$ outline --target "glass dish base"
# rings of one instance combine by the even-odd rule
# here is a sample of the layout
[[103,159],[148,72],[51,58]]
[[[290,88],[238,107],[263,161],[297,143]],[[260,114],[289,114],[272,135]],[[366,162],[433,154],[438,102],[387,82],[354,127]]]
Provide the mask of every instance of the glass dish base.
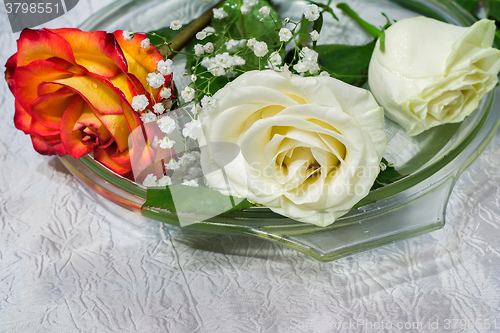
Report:
[[[328,227],[319,227],[298,222],[276,214],[266,208],[254,207],[242,211],[219,215],[206,220],[193,214],[192,218],[195,223],[182,228],[222,234],[246,235],[275,242],[304,253],[320,261],[329,261],[442,228],[445,222],[445,212],[449,196],[458,176],[480,153],[491,139],[499,125],[500,104],[493,105],[494,92],[484,97],[478,109],[462,123],[439,126],[419,136],[410,138],[406,137],[400,128],[389,121],[385,124],[390,146],[383,157],[395,164],[396,169],[408,176],[390,185],[373,191],[347,214]],[[130,29],[134,31],[147,31],[159,28],[174,19],[186,22],[201,14],[210,4],[203,5],[197,0],[146,0],[126,1],[122,0],[112,4],[83,24],[82,30],[99,30]],[[64,155],[61,160],[71,173],[86,186],[103,197],[129,210],[158,221],[179,226],[176,214],[165,210],[148,208],[141,209],[146,197],[145,187],[115,174],[97,162],[90,156],[85,156],[78,160]],[[447,21],[462,25],[470,25],[474,19],[449,0],[413,0],[441,14]],[[393,4],[397,1],[381,0],[354,0],[351,5],[367,12],[386,13],[396,19],[417,14]],[[293,6],[303,6],[305,1],[274,1],[287,16],[303,12]],[[348,43],[366,43],[365,36],[358,31],[347,35],[353,38]],[[331,31],[346,31],[343,27],[333,26],[338,23],[324,21],[333,25]],[[181,63],[183,59],[175,59]]]

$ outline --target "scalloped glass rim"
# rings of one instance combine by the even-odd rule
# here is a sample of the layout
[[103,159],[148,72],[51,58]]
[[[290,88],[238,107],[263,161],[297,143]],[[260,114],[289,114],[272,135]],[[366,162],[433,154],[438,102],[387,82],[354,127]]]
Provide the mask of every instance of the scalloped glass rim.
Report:
[[[297,222],[272,212],[266,208],[253,207],[243,211],[219,215],[209,220],[195,223],[185,228],[224,234],[244,234],[273,241],[305,253],[321,261],[330,261],[347,255],[440,228],[444,225],[444,212],[449,194],[456,178],[479,154],[491,139],[499,124],[500,108],[492,108],[494,92],[484,97],[478,109],[462,123],[450,126],[455,133],[451,140],[424,165],[408,176],[392,184],[373,191],[352,210],[329,227],[322,228]],[[165,210],[157,209],[140,209],[146,198],[145,187],[113,173],[89,156],[85,156],[78,160],[65,155],[61,160],[77,178],[94,191],[125,208],[162,222],[178,225],[176,214]],[[106,24],[121,17],[124,12],[130,13],[155,0],[139,1],[118,1],[105,8],[81,25],[81,29],[88,30],[103,29]],[[433,198],[441,203],[424,224],[400,225],[396,220],[406,217],[399,214],[426,197],[430,198],[434,192],[439,194],[440,198]],[[424,4],[443,15],[447,20],[463,25],[468,25],[474,22],[473,17],[451,1],[419,0],[418,3]],[[345,244],[333,246],[325,238],[332,237],[332,230],[348,239]],[[390,230],[378,236],[358,230],[358,224],[364,229],[380,224],[379,228]],[[392,221],[382,225],[384,220]],[[439,187],[444,190],[436,192]]]

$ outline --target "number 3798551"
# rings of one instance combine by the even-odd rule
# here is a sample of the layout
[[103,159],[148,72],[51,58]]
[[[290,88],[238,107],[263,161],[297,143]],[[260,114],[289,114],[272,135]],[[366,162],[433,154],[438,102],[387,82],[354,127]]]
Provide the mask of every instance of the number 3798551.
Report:
[[24,14],[29,13],[36,14],[34,13],[40,14],[45,13],[49,14],[53,12],[59,13],[59,3],[5,3],[6,10],[8,14],[14,13],[15,14],[22,13]]

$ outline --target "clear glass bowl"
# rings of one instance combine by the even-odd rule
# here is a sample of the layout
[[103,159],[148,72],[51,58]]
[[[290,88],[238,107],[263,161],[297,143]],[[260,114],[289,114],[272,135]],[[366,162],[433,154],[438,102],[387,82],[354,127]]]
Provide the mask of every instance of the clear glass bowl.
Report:
[[[355,253],[438,229],[444,226],[445,211],[449,196],[457,177],[483,150],[499,126],[500,108],[492,107],[495,94],[491,93],[484,97],[478,109],[462,123],[439,126],[415,137],[407,137],[400,127],[390,121],[385,121],[389,143],[385,158],[394,163],[398,171],[409,176],[387,186],[374,190],[346,215],[330,226],[324,228],[298,222],[274,213],[266,208],[254,207],[242,211],[221,215],[189,225],[184,228],[216,233],[246,235],[269,240],[310,255],[320,261],[329,261]],[[171,20],[178,19],[185,23],[202,14],[212,4],[203,4],[198,0],[148,0],[126,1],[120,0],[100,11],[80,27],[85,30],[103,30],[130,29],[134,31],[150,31],[167,25]],[[155,220],[174,225],[180,225],[175,213],[159,209],[141,209],[146,197],[145,187],[115,174],[88,155],[78,160],[65,155],[61,160],[74,175],[88,187],[100,195],[121,206]],[[376,14],[370,22],[383,25],[385,20],[379,13],[384,12],[392,19],[399,19],[417,14],[400,7],[393,1],[352,0],[348,3],[363,17]],[[341,18],[340,22],[324,20],[328,27],[323,27],[324,43],[341,42],[360,44],[370,41],[368,37],[348,19]],[[421,5],[452,23],[467,26],[474,22],[473,18],[452,1],[444,0],[417,0],[410,3]],[[275,1],[283,16],[293,17],[302,12],[303,1],[282,1]],[[183,58],[178,58],[177,62],[182,64]],[[193,221],[199,221],[194,214]]]

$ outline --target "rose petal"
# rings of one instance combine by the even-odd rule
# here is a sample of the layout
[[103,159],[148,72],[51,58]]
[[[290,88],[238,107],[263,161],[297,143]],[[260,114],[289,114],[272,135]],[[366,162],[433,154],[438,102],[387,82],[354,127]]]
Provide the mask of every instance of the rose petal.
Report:
[[69,78],[51,81],[51,83],[59,84],[72,89],[96,109],[101,114],[123,114],[122,103],[123,93],[113,86],[107,79],[88,73],[88,75],[82,76],[74,76]]
[[[107,148],[96,148],[94,151],[94,158],[101,163],[110,169],[114,172],[118,174],[130,177],[131,171],[131,167],[130,163],[119,163],[114,160],[111,157],[113,154],[115,159],[122,161],[128,160],[124,158],[122,159],[117,158],[116,153],[116,146],[112,145]],[[128,152],[128,151],[123,153],[123,158]]]
[[71,103],[65,111],[62,117],[61,124],[61,140],[68,154],[75,158],[79,158],[91,152],[94,147],[86,145],[82,142],[83,134],[80,130],[74,130],[75,124],[80,117],[85,103],[82,98],[76,97]]
[[46,140],[36,136],[33,136],[32,134],[31,138],[34,149],[39,153],[43,155],[57,155],[61,156],[66,154],[66,151],[63,145],[60,141],[61,140],[58,141],[53,138],[48,138],[53,140],[52,144],[48,144]]
[[56,66],[52,63],[44,60],[38,60],[40,61],[35,61],[25,66],[17,68],[14,75],[15,85],[15,94],[16,98],[26,111],[30,113],[30,105],[38,96],[38,86],[43,82],[48,82],[69,77],[73,75],[73,74]]
[[30,134],[30,129],[32,116],[26,111],[18,101],[16,98],[15,104],[15,108],[14,123],[16,128],[23,131],[26,134]]
[[35,119],[46,127],[59,130],[61,126],[61,121],[63,114],[77,94],[73,92],[56,92],[43,95],[39,97],[31,104],[30,108]]
[[48,30],[44,29],[38,30],[24,29],[21,33],[20,37],[17,43],[18,49],[17,65],[18,67],[27,65],[38,60],[44,60],[54,57],[63,59],[71,63],[76,64],[72,49],[68,42],[60,36]]
[[108,78],[115,76],[122,72],[127,72],[127,63],[124,55],[113,34],[107,33],[103,31],[98,31],[88,32],[77,29],[69,28],[64,28],[60,29],[46,29],[64,38],[69,43],[74,55],[76,63],[84,67],[90,72],[95,73]]
[[17,53],[13,55],[7,60],[5,67],[6,67],[5,76],[5,78],[9,87],[9,88],[14,94],[15,88],[15,84],[14,75],[17,65]]

